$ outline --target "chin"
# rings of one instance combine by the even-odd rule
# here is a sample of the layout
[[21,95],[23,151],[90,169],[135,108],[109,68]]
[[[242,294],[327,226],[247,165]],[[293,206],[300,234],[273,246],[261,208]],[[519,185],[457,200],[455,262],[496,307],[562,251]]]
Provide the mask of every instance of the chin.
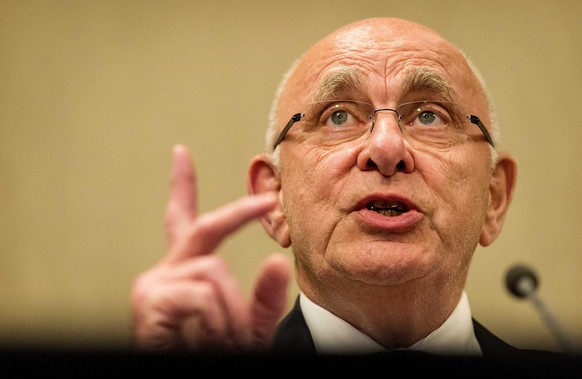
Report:
[[346,276],[350,279],[373,285],[398,285],[424,277],[430,274],[434,265],[429,258],[429,255],[421,253],[415,253],[409,250],[405,253],[388,252],[384,250],[377,252],[372,251],[365,254],[358,254],[344,257],[331,265],[334,266]]

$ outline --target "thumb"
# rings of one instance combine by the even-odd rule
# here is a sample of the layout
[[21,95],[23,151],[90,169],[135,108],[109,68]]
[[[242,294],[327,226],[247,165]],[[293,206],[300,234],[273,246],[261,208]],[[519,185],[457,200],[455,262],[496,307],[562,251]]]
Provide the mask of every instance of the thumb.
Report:
[[251,323],[253,331],[253,339],[255,347],[259,350],[264,350],[269,348],[275,333],[275,329],[287,306],[287,292],[291,271],[291,267],[287,258],[283,254],[277,253],[270,256],[262,265],[253,291],[251,305]]

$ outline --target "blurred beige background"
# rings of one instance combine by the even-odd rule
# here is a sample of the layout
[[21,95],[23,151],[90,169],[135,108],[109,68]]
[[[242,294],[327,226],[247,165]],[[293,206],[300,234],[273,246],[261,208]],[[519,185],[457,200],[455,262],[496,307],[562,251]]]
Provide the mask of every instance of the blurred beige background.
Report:
[[[246,165],[253,154],[263,149],[263,132],[272,95],[281,76],[293,59],[318,39],[345,23],[371,16],[396,16],[414,20],[434,28],[466,51],[484,73],[494,97],[503,129],[501,148],[512,151],[520,164],[516,197],[501,238],[489,248],[477,251],[467,287],[475,316],[497,334],[517,346],[561,349],[530,303],[509,296],[503,285],[505,271],[517,261],[532,265],[541,277],[539,294],[577,345],[582,341],[582,201],[579,193],[582,186],[582,120],[580,113],[582,78],[582,1],[390,1],[386,0],[332,1],[119,1],[40,1],[0,0],[0,346],[127,347],[130,323],[128,299],[132,279],[165,254],[163,215],[168,189],[172,145],[182,142],[191,149],[200,180],[200,208],[207,211],[246,193]],[[248,294],[257,266],[271,252],[279,249],[254,222],[220,247]],[[297,291],[290,288],[291,301]]]

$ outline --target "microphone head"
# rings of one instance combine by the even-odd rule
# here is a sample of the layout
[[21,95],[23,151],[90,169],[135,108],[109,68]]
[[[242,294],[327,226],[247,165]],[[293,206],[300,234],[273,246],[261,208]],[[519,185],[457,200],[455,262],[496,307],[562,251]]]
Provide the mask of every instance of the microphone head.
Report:
[[507,288],[511,294],[519,298],[523,298],[527,297],[535,292],[538,286],[539,281],[536,273],[529,266],[522,264],[517,264],[510,268],[506,273],[505,282]]

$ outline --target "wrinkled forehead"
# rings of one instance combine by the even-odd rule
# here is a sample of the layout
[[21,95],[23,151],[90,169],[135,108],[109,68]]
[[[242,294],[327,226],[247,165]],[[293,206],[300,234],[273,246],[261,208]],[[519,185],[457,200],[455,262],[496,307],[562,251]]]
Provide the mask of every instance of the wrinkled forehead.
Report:
[[283,101],[293,102],[295,107],[330,96],[341,97],[347,93],[370,97],[366,100],[377,102],[393,102],[413,91],[433,93],[444,100],[456,102],[462,100],[466,105],[474,107],[478,101],[483,99],[478,81],[468,64],[463,54],[453,45],[436,33],[420,25],[404,22],[395,24],[378,22],[341,29],[313,46],[304,56],[293,75],[286,90],[291,95]]

